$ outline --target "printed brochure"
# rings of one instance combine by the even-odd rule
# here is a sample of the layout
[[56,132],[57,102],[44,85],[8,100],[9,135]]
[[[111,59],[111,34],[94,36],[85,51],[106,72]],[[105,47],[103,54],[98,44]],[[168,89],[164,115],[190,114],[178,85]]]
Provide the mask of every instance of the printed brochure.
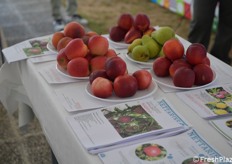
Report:
[[219,86],[213,86],[202,89],[194,90],[183,92],[176,93],[179,98],[188,105],[199,115],[203,118],[208,119],[218,117],[231,115],[232,113],[232,84],[225,84],[227,85]]
[[127,144],[136,140],[140,140],[148,137],[162,135],[168,134],[173,135],[173,133],[183,131],[190,127],[188,122],[185,121],[174,109],[171,105],[166,99],[162,99],[156,100],[152,98],[148,99],[128,102],[110,106],[108,107],[82,113],[77,114],[72,116],[69,116],[67,120],[82,144],[89,152],[94,154],[100,152],[106,148],[110,149],[121,144]]

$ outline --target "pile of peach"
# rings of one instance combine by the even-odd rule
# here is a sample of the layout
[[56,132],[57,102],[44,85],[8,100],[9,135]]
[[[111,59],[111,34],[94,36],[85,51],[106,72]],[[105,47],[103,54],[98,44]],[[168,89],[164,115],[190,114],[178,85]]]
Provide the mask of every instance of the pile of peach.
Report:
[[165,77],[170,76],[172,79],[175,86],[180,87],[184,87],[188,88],[194,85],[198,86],[205,85],[213,81],[214,77],[214,73],[210,66],[210,61],[208,57],[207,58],[207,53],[206,49],[202,44],[198,43],[193,43],[187,48],[186,53],[183,45],[176,37],[165,42],[163,46],[163,50],[164,56],[162,57],[158,57],[153,63],[153,70],[156,76],[161,77]]
[[80,24],[76,22],[70,22],[65,26],[64,31],[57,32],[53,34],[52,39],[52,43],[54,47],[58,52],[57,57],[57,64],[62,68],[67,71],[68,74],[75,77],[84,77],[89,76],[91,72],[95,70],[104,68],[104,64],[108,57],[117,56],[116,52],[112,49],[109,48],[109,44],[107,39],[93,31],[85,32],[84,27]]
[[127,66],[124,60],[121,58],[117,56],[118,57],[112,57],[108,59],[105,63],[105,69],[93,71],[90,75],[89,80],[91,87],[92,94],[96,96],[97,97],[103,98],[107,98],[113,95],[113,93],[118,97],[122,98],[129,97],[133,96],[137,91],[138,90],[142,90],[147,89],[150,85],[152,81],[152,77],[151,73],[146,70],[138,70],[136,71],[132,74],[128,74],[127,70]]
[[145,34],[150,34],[155,29],[151,26],[150,25],[150,21],[149,17],[145,14],[141,13],[139,13],[134,17],[129,13],[124,13],[122,14],[121,14],[117,21],[117,25],[114,26],[110,28],[109,32],[109,36],[112,41],[118,42],[123,41],[128,44],[132,43],[135,39],[140,38]]

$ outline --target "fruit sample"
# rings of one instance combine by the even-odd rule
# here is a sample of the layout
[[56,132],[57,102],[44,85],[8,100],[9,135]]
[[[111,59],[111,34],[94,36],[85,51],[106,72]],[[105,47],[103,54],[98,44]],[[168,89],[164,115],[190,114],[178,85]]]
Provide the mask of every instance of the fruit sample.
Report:
[[119,16],[121,17],[119,17],[117,22],[118,26],[127,31],[133,26],[134,20],[133,16],[131,14],[127,13],[124,13]]
[[155,28],[151,26],[147,29],[147,30],[143,32],[143,35],[146,35],[151,36],[151,34],[154,30],[155,32]]
[[133,42],[135,39],[143,37],[142,36],[142,32],[137,29],[133,27],[126,33],[126,34],[124,38],[125,43],[129,44]]
[[172,78],[173,77],[176,70],[182,67],[192,68],[191,67],[191,65],[190,64],[185,61],[187,60],[182,59],[178,59],[174,61],[173,62],[169,68],[169,74]]
[[172,61],[174,61],[174,60],[182,58],[184,54],[184,47],[182,43],[177,39],[175,38],[173,38],[168,40],[164,43],[163,48],[163,52],[166,57]]
[[65,48],[65,54],[66,54],[68,59],[70,60],[78,57],[85,57],[87,55],[88,51],[88,46],[87,48],[86,44],[84,44],[83,40],[79,38],[78,38],[71,40],[67,45]]
[[108,58],[105,64],[105,68],[107,75],[109,78],[109,79],[113,81],[116,77],[120,75],[124,75],[125,74],[127,70],[127,66],[124,60],[119,57],[110,57],[112,58]]
[[162,45],[168,40],[175,37],[175,31],[171,28],[167,26],[163,26],[165,27],[160,27],[160,28],[151,33],[151,37],[155,40],[161,45]]
[[104,55],[107,57],[113,57],[117,56],[117,54],[115,50],[110,48],[109,48],[106,54]]
[[105,78],[101,77],[96,77],[98,78],[94,79],[91,85],[91,89],[94,96],[95,95],[96,97],[105,98],[110,97],[112,95],[113,91],[113,85],[111,81]]
[[180,67],[182,68],[177,69],[173,76],[173,81],[174,85],[178,87],[182,87],[189,88],[193,86],[194,84],[195,79],[195,75],[194,71],[190,68],[184,67]]
[[128,49],[128,53],[131,53],[134,47],[136,47],[138,45],[142,45],[142,39],[140,38],[136,38],[138,39],[133,40],[133,42],[129,45],[127,51]]
[[77,57],[77,58],[70,60],[67,65],[67,71],[69,75],[76,77],[85,77],[89,76],[90,71],[89,70],[89,65],[88,60],[82,57]]
[[95,35],[93,36],[89,39],[88,46],[89,49],[91,54],[93,55],[100,56],[104,56],[107,52],[109,47],[109,43],[107,39],[104,37],[100,35]]
[[56,60],[59,66],[63,68],[65,71],[67,69],[67,65],[69,61],[69,60],[66,55],[64,51],[64,49],[62,49],[58,52]]
[[57,45],[57,51],[59,51],[67,46],[67,44],[73,39],[69,37],[62,37],[64,38],[60,39]]
[[132,74],[135,78],[136,78],[138,86],[138,89],[141,90],[147,89],[150,85],[152,81],[152,77],[150,73],[151,72],[149,72],[146,70],[138,70],[136,71]]
[[89,38],[95,35],[99,35],[97,32],[93,31],[90,31],[86,32],[84,36],[82,38],[83,42],[87,45],[88,45]]
[[82,38],[85,34],[85,30],[83,26],[79,23],[75,21],[71,22],[69,22],[69,23],[65,25],[64,30],[64,35],[68,37],[70,37],[74,39],[75,38]]
[[149,18],[146,14],[140,13],[136,15],[134,19],[134,27],[140,31],[144,32],[145,31],[150,27],[150,20]]
[[155,58],[159,53],[161,49],[161,46],[153,39],[149,36],[147,35],[143,35],[141,39],[142,41],[142,45],[144,45],[148,50],[150,60],[151,58]]
[[125,75],[121,75],[116,77],[113,84],[114,91],[116,96],[123,98],[127,97],[131,97],[132,96],[137,92],[138,86],[136,78],[131,75],[127,75],[129,74]]
[[194,65],[201,64],[205,58],[207,54],[207,51],[205,47],[203,47],[205,46],[199,43],[193,43],[187,48],[186,53],[186,59],[190,64]]
[[145,62],[149,60],[149,58],[150,58],[148,49],[145,47],[147,46],[139,45],[135,47],[134,47],[131,53],[132,60],[133,59],[137,61],[140,61]]
[[92,72],[96,70],[98,70],[105,69],[105,65],[107,58],[106,56],[95,56],[97,57],[93,57],[90,61],[90,65],[91,71]]
[[158,57],[153,63],[153,72],[154,72],[156,76],[160,77],[164,77],[169,76],[169,68],[172,63],[168,58],[164,57]]
[[194,66],[193,70],[195,73],[195,85],[201,85],[199,86],[207,84],[213,81],[214,75],[212,70],[211,67],[205,64],[199,64],[195,66]]
[[60,31],[59,32],[55,32],[52,37],[51,41],[53,46],[54,46],[55,49],[57,49],[58,42],[64,37],[65,37],[64,33]]
[[90,73],[89,77],[89,81],[91,85],[94,80],[95,79],[98,77],[103,77],[107,79],[108,79],[108,77],[105,70],[97,70],[93,71],[92,73]]
[[112,41],[118,42],[123,41],[125,36],[127,32],[126,30],[121,28],[122,27],[117,26],[113,26],[110,30],[109,32],[109,36]]

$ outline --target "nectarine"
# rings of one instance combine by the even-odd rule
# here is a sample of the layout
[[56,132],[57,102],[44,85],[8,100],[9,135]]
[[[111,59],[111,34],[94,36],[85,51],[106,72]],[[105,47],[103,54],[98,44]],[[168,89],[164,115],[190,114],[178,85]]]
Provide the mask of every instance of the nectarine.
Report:
[[75,58],[69,61],[67,65],[67,71],[69,75],[76,77],[85,77],[89,76],[90,71],[89,70],[89,65],[88,60],[82,57],[79,57]]
[[125,75],[121,75],[116,77],[113,84],[114,91],[115,95],[122,98],[134,96],[133,95],[137,92],[138,86],[136,78],[131,75],[127,75],[129,74]]
[[104,56],[107,52],[109,48],[109,44],[108,40],[104,37],[100,35],[95,35],[91,37],[90,38],[88,42],[88,47],[90,51],[91,54],[93,55]]
[[75,21],[72,21],[65,25],[64,30],[64,32],[65,36],[70,37],[74,39],[75,38],[82,38],[85,34],[85,30],[83,26],[79,23]]
[[71,40],[67,45],[65,48],[65,52],[69,60],[79,57],[85,57],[87,54],[89,50],[88,49],[88,48],[84,43],[82,39],[78,38]]

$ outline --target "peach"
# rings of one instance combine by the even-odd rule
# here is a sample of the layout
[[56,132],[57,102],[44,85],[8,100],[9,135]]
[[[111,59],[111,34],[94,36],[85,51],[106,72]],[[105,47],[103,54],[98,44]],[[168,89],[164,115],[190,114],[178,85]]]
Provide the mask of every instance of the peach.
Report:
[[60,31],[59,32],[55,32],[52,37],[51,41],[53,46],[54,46],[55,49],[57,49],[58,42],[64,37],[65,37],[64,33]]
[[78,38],[71,40],[65,48],[65,52],[69,60],[79,57],[84,57],[86,56],[88,52],[88,48],[84,43],[82,39]]
[[69,75],[76,77],[85,77],[89,76],[90,71],[89,70],[89,65],[88,60],[82,57],[77,57],[77,58],[70,60],[67,65],[67,71]]
[[98,70],[105,69],[105,65],[107,58],[106,56],[95,56],[97,57],[93,57],[90,61],[91,72],[96,71],[94,70]]
[[182,59],[178,59],[174,61],[173,62],[170,66],[169,69],[169,74],[172,78],[173,77],[176,70],[181,67],[186,67],[191,68],[191,65],[189,63],[188,64],[186,60]]
[[112,26],[114,27],[110,28],[109,32],[109,36],[112,41],[119,42],[123,40],[127,32],[126,30],[121,28],[122,27],[116,26]]
[[153,63],[153,72],[154,72],[156,76],[160,77],[164,77],[169,76],[169,67],[170,67],[172,63],[168,58],[164,57],[158,57],[158,59],[157,57]]
[[207,56],[202,60],[202,64],[206,64],[210,66],[211,64],[210,60],[208,56]]
[[117,56],[117,54],[115,50],[114,49],[110,49],[110,47],[105,55],[107,57],[113,57]]
[[129,13],[124,13],[119,16],[121,17],[119,17],[117,22],[118,26],[127,31],[133,26],[134,20],[133,16]]
[[90,38],[88,43],[88,47],[89,49],[91,54],[93,55],[100,56],[104,56],[107,52],[109,48],[109,44],[108,40],[104,37],[100,35],[95,35],[91,37]]
[[113,93],[113,85],[111,81],[105,78],[101,77],[96,77],[98,78],[94,79],[91,85],[91,89],[94,96],[95,95],[96,97],[105,98],[110,97]]
[[57,51],[59,51],[67,46],[67,44],[73,39],[69,37],[64,37],[61,39],[60,40],[57,45]]
[[193,43],[187,48],[186,53],[186,59],[190,64],[195,65],[202,63],[207,54],[207,51],[204,45],[199,43]]
[[89,81],[91,85],[94,80],[95,79],[98,77],[103,77],[108,79],[108,77],[105,70],[101,69],[102,70],[96,70],[90,73],[89,77]]
[[121,75],[116,77],[113,84],[114,91],[115,95],[122,98],[129,97],[133,96],[137,91],[138,90],[138,86],[136,78],[131,75],[127,75],[129,74],[125,75]]
[[173,80],[174,85],[178,87],[182,87],[189,88],[193,86],[194,84],[195,79],[195,75],[194,71],[190,68],[184,67],[180,67],[182,68],[176,69],[178,70],[174,73]]
[[127,70],[127,66],[125,61],[119,57],[110,57],[112,58],[108,58],[105,64],[105,69],[107,74],[109,78],[109,79],[113,81],[116,77],[120,75],[124,75]]
[[70,37],[74,39],[75,38],[82,38],[85,34],[85,30],[83,26],[79,23],[75,21],[72,21],[65,25],[64,30],[64,35],[68,37]]
[[207,84],[213,81],[214,75],[212,70],[211,67],[206,64],[197,64],[199,65],[195,65],[193,69],[193,70],[195,73],[195,85],[199,85],[199,86]]
[[143,37],[142,36],[142,32],[133,27],[126,33],[126,34],[124,38],[125,43],[129,44],[133,42],[135,39]]
[[151,73],[146,70],[139,70],[135,71],[132,75],[136,78],[138,85],[138,89],[141,90],[147,89],[150,85],[152,81],[152,77]]
[[163,52],[166,57],[172,61],[174,61],[174,60],[182,58],[184,54],[184,47],[182,43],[177,39],[175,38],[173,38],[168,40],[164,43],[163,48]]
[[143,32],[147,30],[150,26],[150,21],[149,17],[145,14],[141,13],[139,13],[135,16],[134,21],[134,27],[139,30]]
[[90,31],[86,32],[84,36],[82,38],[83,42],[87,45],[88,45],[89,38],[95,35],[99,35],[97,32],[93,31]]
[[66,55],[64,51],[64,49],[62,49],[58,52],[57,56],[56,60],[57,60],[58,65],[64,69],[65,71],[67,69],[67,65],[69,61],[69,60]]

